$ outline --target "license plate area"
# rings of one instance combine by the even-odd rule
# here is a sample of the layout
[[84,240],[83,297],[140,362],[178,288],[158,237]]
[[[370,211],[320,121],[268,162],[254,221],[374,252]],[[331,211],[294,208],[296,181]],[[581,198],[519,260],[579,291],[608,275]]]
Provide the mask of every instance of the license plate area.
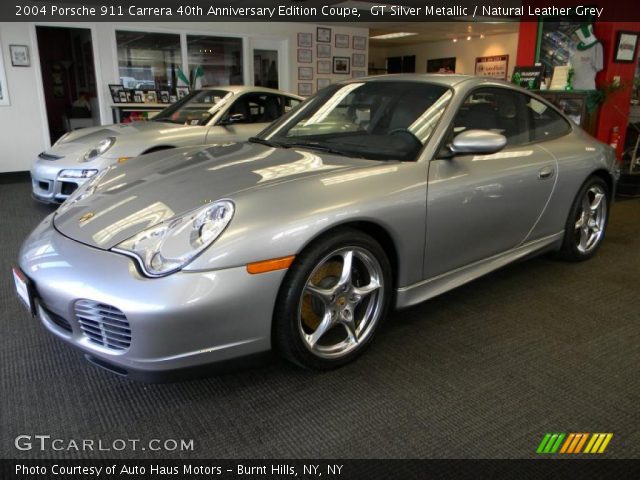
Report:
[[31,314],[35,316],[35,305],[32,285],[30,281],[19,268],[13,268],[12,270],[16,291],[20,299],[25,305]]

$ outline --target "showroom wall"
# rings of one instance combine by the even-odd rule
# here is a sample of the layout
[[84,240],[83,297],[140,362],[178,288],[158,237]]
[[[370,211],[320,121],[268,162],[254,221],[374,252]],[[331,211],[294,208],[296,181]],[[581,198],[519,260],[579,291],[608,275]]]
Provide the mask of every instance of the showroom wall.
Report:
[[[280,83],[280,89],[298,93],[298,66],[303,66],[298,60],[297,33],[312,33],[312,62],[304,65],[313,66],[314,76],[312,93],[316,91],[316,78],[317,61],[315,24],[251,22],[205,23],[196,22],[170,23],[77,23],[60,24],[47,23],[42,25],[70,27],[91,28],[94,36],[94,55],[96,63],[96,81],[99,86],[100,117],[102,124],[112,123],[111,100],[107,84],[119,83],[118,66],[115,35],[115,30],[136,30],[143,31],[242,37],[244,41],[244,82],[251,82],[253,66],[251,48],[265,42],[280,45],[283,53]],[[48,131],[35,33],[35,24],[0,22],[0,40],[7,78],[10,106],[0,106],[0,125],[12,128],[0,128],[0,173],[28,170],[35,156],[49,146]],[[332,27],[332,56],[351,56],[353,50],[349,48],[336,49],[333,39],[335,33],[368,37],[368,28],[357,28],[349,25]],[[30,67],[12,67],[9,55],[9,44],[28,45],[32,56]],[[351,75],[330,74],[321,76],[336,81],[350,78]],[[361,51],[367,56],[368,50]]]
[[468,41],[462,38],[455,42],[449,40],[391,47],[370,47],[369,62],[373,63],[375,68],[386,68],[386,57],[416,55],[416,73],[426,73],[427,60],[432,59],[451,57],[456,57],[456,73],[474,75],[476,57],[509,54],[508,76],[510,77],[515,64],[518,47],[518,33],[511,34],[488,35],[484,38],[474,37]]

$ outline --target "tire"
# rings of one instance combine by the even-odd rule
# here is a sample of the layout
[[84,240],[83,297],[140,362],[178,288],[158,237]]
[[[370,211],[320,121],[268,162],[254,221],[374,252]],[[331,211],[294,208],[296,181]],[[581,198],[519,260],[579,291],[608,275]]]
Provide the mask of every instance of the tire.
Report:
[[583,185],[574,200],[566,223],[563,244],[558,256],[563,260],[576,262],[586,260],[594,256],[599,248],[604,238],[609,215],[610,191],[606,182],[598,176],[590,176]]
[[393,287],[389,260],[379,243],[369,236],[355,229],[341,228],[320,237],[311,243],[296,259],[286,275],[277,297],[273,323],[272,337],[275,350],[286,359],[305,368],[317,370],[328,370],[339,367],[352,361],[368,346],[387,313]]

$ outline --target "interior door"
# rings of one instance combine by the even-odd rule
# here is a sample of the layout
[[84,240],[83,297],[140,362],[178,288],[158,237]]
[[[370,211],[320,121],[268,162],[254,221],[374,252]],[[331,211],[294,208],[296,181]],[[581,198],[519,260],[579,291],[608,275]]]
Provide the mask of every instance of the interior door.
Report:
[[424,269],[425,278],[430,278],[512,249],[526,240],[543,212],[556,182],[557,164],[555,158],[539,145],[530,143],[531,136],[528,120],[528,97],[512,90],[491,88],[476,90],[461,108],[452,127],[451,137],[467,129],[484,129],[498,131],[507,137],[508,144],[502,151],[489,155],[462,155],[430,161],[428,179],[426,246]]

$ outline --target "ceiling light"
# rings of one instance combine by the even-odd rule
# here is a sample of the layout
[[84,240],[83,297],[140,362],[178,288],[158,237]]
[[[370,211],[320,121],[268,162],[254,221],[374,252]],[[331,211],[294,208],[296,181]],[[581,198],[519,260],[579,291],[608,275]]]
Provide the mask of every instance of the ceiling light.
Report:
[[397,33],[392,33],[373,36],[369,37],[372,39],[382,40],[387,39],[394,39],[404,37],[417,35],[417,33],[407,32],[395,32]]
[[481,34],[480,37],[482,39],[486,38],[485,37],[484,34]]
[[466,40],[467,38],[467,41],[470,41],[472,37],[471,36],[467,36]]
[[454,38],[453,41],[454,43],[457,42],[457,38]]

